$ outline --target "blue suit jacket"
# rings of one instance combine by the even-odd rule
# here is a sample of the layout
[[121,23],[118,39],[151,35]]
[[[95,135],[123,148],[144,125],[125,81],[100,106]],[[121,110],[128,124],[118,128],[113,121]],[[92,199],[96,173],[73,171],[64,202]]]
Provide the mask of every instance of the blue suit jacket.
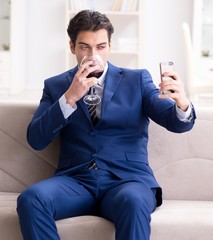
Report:
[[60,134],[60,153],[58,166],[56,174],[72,174],[77,170],[85,167],[90,162],[95,159],[98,167],[111,171],[122,179],[132,178],[144,182],[152,188],[158,188],[158,205],[161,205],[161,190],[148,163],[147,154],[148,130],[149,118],[171,131],[180,133],[190,130],[194,123],[194,119],[186,123],[179,120],[176,115],[175,106],[174,102],[170,100],[160,100],[158,97],[159,91],[155,86],[149,73],[147,70],[133,70],[115,67],[109,63],[102,102],[102,108],[101,119],[94,128],[91,122],[87,107],[81,98],[77,103],[77,110],[67,119],[64,118],[59,105],[59,99],[69,87],[77,70],[77,67],[60,75],[47,79],[44,86],[43,95],[38,108],[28,128],[27,138],[30,145],[35,149],[40,150],[46,147],[55,138]]

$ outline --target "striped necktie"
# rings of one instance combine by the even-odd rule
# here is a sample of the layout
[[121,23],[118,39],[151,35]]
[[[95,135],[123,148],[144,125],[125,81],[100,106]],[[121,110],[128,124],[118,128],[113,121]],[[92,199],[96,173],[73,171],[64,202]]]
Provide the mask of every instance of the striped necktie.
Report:
[[89,115],[90,113],[91,120],[94,126],[97,122],[98,120],[98,118],[96,112],[96,105],[88,105]]

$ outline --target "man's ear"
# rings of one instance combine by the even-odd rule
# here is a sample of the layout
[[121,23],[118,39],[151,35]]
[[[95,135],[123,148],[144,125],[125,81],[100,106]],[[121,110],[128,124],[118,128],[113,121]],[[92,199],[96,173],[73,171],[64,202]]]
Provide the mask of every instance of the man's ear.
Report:
[[111,40],[109,43],[109,49],[111,52]]
[[74,44],[70,39],[69,45],[70,43],[70,49],[73,54],[75,54],[75,48]]

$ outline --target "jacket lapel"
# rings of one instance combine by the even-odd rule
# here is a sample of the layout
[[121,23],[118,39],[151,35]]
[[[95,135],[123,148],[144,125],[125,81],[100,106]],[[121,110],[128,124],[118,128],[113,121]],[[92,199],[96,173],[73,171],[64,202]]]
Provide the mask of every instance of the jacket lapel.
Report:
[[114,94],[122,79],[122,73],[121,69],[114,66],[109,63],[108,62],[109,66],[105,81],[104,91],[102,99],[102,111],[101,118],[104,118],[104,113],[105,115],[108,106]]

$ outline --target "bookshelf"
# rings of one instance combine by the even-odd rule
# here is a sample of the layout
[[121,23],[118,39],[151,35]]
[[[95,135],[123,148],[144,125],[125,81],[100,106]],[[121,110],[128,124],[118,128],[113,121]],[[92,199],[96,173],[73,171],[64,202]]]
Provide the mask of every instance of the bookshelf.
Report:
[[[106,1],[94,0],[66,0],[66,27],[70,19],[79,11],[85,9],[89,9],[99,11],[107,15],[107,16],[111,21],[114,27],[114,32],[112,36],[112,45],[111,52],[109,57],[109,61],[113,64],[122,67],[132,68],[136,68],[140,67],[141,63],[141,23],[141,0],[110,0]],[[66,68],[69,69],[75,66],[76,64],[75,56],[71,54],[68,46],[67,50],[66,63]],[[68,42],[69,40],[67,36]]]
[[194,12],[193,27],[192,31],[193,35],[192,37],[193,39],[193,46],[195,54],[196,62],[199,69],[198,75],[203,79],[201,80],[204,81],[213,84],[212,77],[213,79],[213,47],[212,43],[213,37],[213,2],[209,0],[194,0]]
[[10,1],[8,0],[1,0],[0,17],[0,93],[1,95],[8,92],[10,81]]
[[[26,48],[27,44],[26,31],[27,21],[28,23],[27,14],[27,0],[18,0],[20,1],[12,0],[4,0],[1,2],[0,17],[4,24],[0,24],[0,62],[0,99],[5,97],[9,97],[14,96],[19,93],[24,89],[27,69],[26,66]],[[5,34],[1,35],[2,31]]]

